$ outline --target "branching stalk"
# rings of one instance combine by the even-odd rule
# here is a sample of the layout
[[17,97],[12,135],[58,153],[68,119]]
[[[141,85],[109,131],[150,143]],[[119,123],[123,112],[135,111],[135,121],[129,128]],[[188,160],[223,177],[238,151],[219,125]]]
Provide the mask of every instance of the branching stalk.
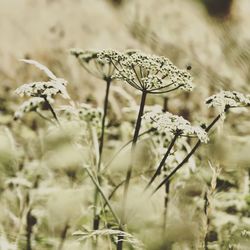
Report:
[[179,135],[180,134],[176,133],[171,142],[169,145],[168,149],[167,150],[158,167],[154,174],[147,185],[145,189],[146,190],[147,190],[158,175],[160,175],[162,169],[172,149]]
[[[187,163],[190,158],[196,151],[200,145],[201,143],[201,141],[199,140],[192,149],[183,160],[169,175],[165,178],[164,179],[157,187],[153,192],[152,194],[153,194],[159,190],[165,183],[169,181],[176,172],[186,163]],[[211,123],[205,130],[207,132],[214,126],[219,119],[220,119],[221,115],[219,114]],[[226,113],[226,110],[225,111]]]

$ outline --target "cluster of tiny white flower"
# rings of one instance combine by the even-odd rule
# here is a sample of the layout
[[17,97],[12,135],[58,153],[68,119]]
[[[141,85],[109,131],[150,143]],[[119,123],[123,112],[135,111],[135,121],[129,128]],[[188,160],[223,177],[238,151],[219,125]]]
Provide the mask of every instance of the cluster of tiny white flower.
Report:
[[34,97],[39,97],[48,99],[53,97],[58,94],[60,94],[63,98],[68,99],[70,99],[66,89],[67,82],[65,79],[59,78],[58,78],[45,66],[36,61],[32,60],[27,60],[23,59],[20,61],[33,65],[44,72],[49,78],[49,79],[51,79],[46,82],[35,82],[24,84],[20,87],[15,90],[16,95],[25,96],[23,95]]
[[28,83],[24,84],[15,90],[15,94],[20,95],[21,97],[25,96],[32,97],[23,103],[18,109],[15,113],[14,118],[17,119],[22,118],[23,114],[31,111],[35,111],[45,103],[49,104],[53,102],[53,98],[57,95],[61,95],[64,99],[71,99],[66,89],[67,81],[61,78],[57,78],[47,67],[34,60],[28,60],[22,59],[23,62],[33,65],[44,72],[49,78],[49,81],[44,81]]
[[35,111],[45,102],[43,98],[39,97],[33,97],[23,103],[17,110],[14,115],[14,119],[16,120],[22,118],[24,114],[33,111]]
[[113,65],[110,63],[105,63],[101,61],[98,57],[99,51],[91,50],[84,50],[76,48],[70,50],[71,54],[75,56],[78,60],[82,67],[89,73],[97,77],[97,78],[106,79],[111,79],[111,77],[114,73],[115,69]]
[[103,114],[102,110],[99,108],[95,108],[88,104],[82,103],[80,104],[78,104],[77,107],[72,106],[68,105],[61,106],[59,109],[59,111],[64,113],[68,119],[73,119],[83,121],[90,124],[95,127],[99,129],[101,128],[101,122]]
[[161,113],[153,112],[147,112],[143,117],[152,127],[157,129],[160,133],[164,132],[167,133],[171,133],[172,135],[189,136],[194,136],[198,137],[201,142],[207,143],[209,139],[207,134],[205,130],[198,126],[192,126],[189,121],[185,120],[184,118],[180,116],[174,115],[168,112]]
[[99,61],[105,62],[112,63],[116,70],[116,74],[112,77],[123,80],[132,86],[139,90],[143,91],[147,91],[149,93],[160,93],[169,92],[179,88],[190,92],[193,88],[192,82],[192,78],[188,71],[179,69],[168,59],[164,57],[155,56],[149,55],[136,51],[124,53],[119,52],[111,50],[104,50],[98,54]]
[[34,82],[25,84],[16,89],[15,92],[17,95],[24,96],[24,95],[34,97],[39,97],[49,99],[47,98],[52,98],[59,94],[64,98],[66,99],[70,99],[66,89],[67,81],[63,79],[59,78],[55,79],[53,79],[46,82]]
[[211,96],[207,98],[205,102],[208,106],[209,107],[214,107],[218,108],[221,114],[223,114],[226,108],[239,107],[245,107],[250,105],[250,95],[245,95],[241,93],[234,91],[222,91],[217,94]]

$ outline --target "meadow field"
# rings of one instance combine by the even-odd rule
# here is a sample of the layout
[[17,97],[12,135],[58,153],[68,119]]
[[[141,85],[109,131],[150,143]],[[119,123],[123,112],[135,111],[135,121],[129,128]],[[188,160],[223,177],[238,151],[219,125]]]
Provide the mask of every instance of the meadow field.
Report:
[[0,250],[233,250],[250,250],[250,21],[250,0],[0,0]]

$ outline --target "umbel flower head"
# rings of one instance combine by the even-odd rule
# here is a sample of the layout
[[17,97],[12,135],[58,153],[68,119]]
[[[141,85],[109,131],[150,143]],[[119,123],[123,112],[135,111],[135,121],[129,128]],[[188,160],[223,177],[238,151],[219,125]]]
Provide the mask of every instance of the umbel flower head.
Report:
[[211,96],[207,98],[205,102],[208,106],[209,107],[214,107],[218,108],[221,114],[223,114],[226,108],[243,107],[250,106],[250,95],[245,95],[241,93],[234,91],[222,91],[217,94]]
[[23,95],[34,97],[39,97],[45,99],[53,98],[55,96],[59,94],[60,95],[64,98],[66,99],[70,99],[66,89],[67,81],[61,78],[57,78],[48,68],[41,64],[33,60],[20,60],[26,63],[31,64],[35,66],[46,73],[46,75],[51,79],[47,81],[35,82],[24,84],[15,90],[16,95],[25,96]]
[[100,61],[104,63],[112,64],[115,68],[116,72],[113,76],[113,78],[120,79],[126,82],[135,88],[142,91],[155,94],[170,92],[180,88],[186,91],[191,91],[193,88],[192,82],[192,78],[190,74],[187,70],[183,70],[179,69],[168,59],[164,57],[157,56],[144,54],[138,51],[130,51],[123,53],[112,50],[104,50],[97,55]]
[[99,108],[95,108],[88,104],[82,103],[75,106],[71,106],[67,105],[61,106],[59,110],[64,113],[67,117],[67,118],[72,119],[83,121],[98,129],[102,128],[101,127],[101,122],[103,114],[102,110]]
[[71,54],[75,56],[78,60],[82,67],[89,73],[98,78],[103,79],[111,79],[111,76],[114,74],[115,70],[114,66],[110,63],[103,63],[102,61],[98,60],[98,55],[99,51],[91,50],[84,50],[76,48],[70,50]]
[[159,112],[147,112],[143,117],[146,121],[146,122],[150,123],[152,127],[156,129],[161,133],[163,132],[167,134],[183,136],[196,136],[202,142],[207,143],[209,139],[207,134],[205,130],[198,126],[192,126],[189,121],[180,116],[174,115],[168,112],[163,112],[165,113]]
[[44,102],[44,99],[40,97],[33,97],[23,103],[17,110],[14,115],[14,119],[16,120],[22,118],[24,114],[32,111],[36,111],[41,107]]

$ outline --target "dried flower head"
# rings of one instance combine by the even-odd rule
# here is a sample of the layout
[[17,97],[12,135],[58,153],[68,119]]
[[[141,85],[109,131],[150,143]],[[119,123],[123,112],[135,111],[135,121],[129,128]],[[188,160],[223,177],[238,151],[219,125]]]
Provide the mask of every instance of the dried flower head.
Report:
[[165,133],[169,133],[173,135],[186,136],[194,136],[198,137],[201,142],[207,143],[209,139],[207,134],[204,129],[198,126],[192,126],[189,121],[185,120],[184,118],[180,116],[174,115],[168,112],[163,113],[151,112],[147,112],[143,117],[146,121],[146,122],[150,123],[152,127],[157,129],[160,133],[164,132]]
[[207,98],[205,102],[208,106],[209,107],[214,107],[218,108],[221,114],[223,114],[226,108],[243,107],[249,106],[250,104],[250,97],[249,95],[245,95],[241,93],[234,91],[222,91],[217,94],[211,96]]
[[123,53],[111,50],[104,50],[98,54],[98,58],[99,58],[101,62],[106,63],[113,64],[117,71],[113,78],[120,79],[126,82],[137,89],[143,91],[156,94],[159,93],[163,93],[173,91],[180,88],[186,91],[191,91],[193,88],[192,82],[192,78],[190,74],[187,70],[181,70],[176,67],[170,60],[164,57],[149,55],[142,53],[138,51],[131,51]]
[[84,50],[75,48],[70,50],[71,54],[75,56],[78,60],[82,67],[88,72],[98,78],[103,79],[111,79],[111,77],[114,73],[115,69],[113,65],[110,63],[104,63],[98,59],[98,55],[99,51],[91,50]]

